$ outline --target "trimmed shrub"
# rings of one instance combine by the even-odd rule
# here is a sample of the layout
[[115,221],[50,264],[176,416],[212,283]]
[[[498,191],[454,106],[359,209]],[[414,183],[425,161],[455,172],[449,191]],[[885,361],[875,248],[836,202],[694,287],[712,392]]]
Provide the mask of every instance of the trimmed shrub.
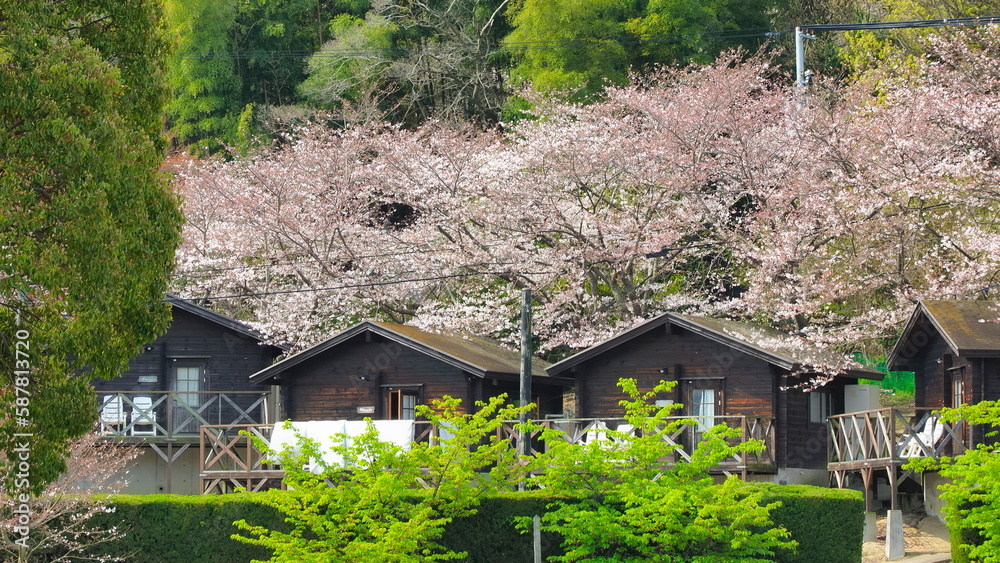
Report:
[[[232,523],[239,519],[284,531],[291,529],[278,512],[257,502],[261,495],[296,494],[288,491],[214,496],[151,495],[147,496],[122,495],[114,497],[115,512],[95,516],[94,525],[128,527],[128,533],[123,540],[107,546],[109,553],[136,562],[232,563],[269,559],[270,553],[263,548],[238,542],[229,538],[236,530]],[[796,554],[782,553],[776,560],[787,563],[823,561],[827,563],[858,563],[861,559],[864,505],[862,495],[855,491],[806,486],[785,486],[750,482],[747,487],[764,491],[764,502],[782,501],[782,506],[771,513],[774,523],[788,529],[799,544]],[[467,561],[477,563],[505,563],[530,560],[533,546],[531,534],[520,534],[513,525],[514,516],[542,515],[555,497],[543,491],[501,495],[483,499],[478,514],[454,520],[447,528],[440,542],[447,547],[468,552]],[[560,537],[545,533],[542,538],[543,556],[560,555]]]
[[170,495],[120,495],[113,498],[115,511],[93,518],[96,525],[128,527],[126,537],[107,548],[115,551],[114,555],[136,562],[232,563],[270,558],[269,552],[259,547],[240,543],[229,537],[237,531],[233,523],[241,517],[266,524],[273,529],[289,529],[282,516],[271,508],[253,501],[253,497],[263,494],[285,493],[281,490],[264,493],[196,496]]
[[[961,512],[957,509],[953,509],[952,515],[947,516],[952,559],[953,563],[974,563],[978,562],[969,556],[969,548],[973,546],[983,545],[984,539],[981,533],[978,529],[970,527],[964,525],[962,520],[954,516]],[[981,506],[981,503],[976,504],[972,503],[966,503],[961,509],[971,508],[974,506]]]
[[[556,499],[545,491],[507,494],[483,499],[477,515],[456,519],[446,529],[441,543],[451,549],[469,552],[467,561],[479,563],[505,563],[519,561],[531,561],[533,556],[533,540],[531,534],[522,534],[514,527],[514,517],[540,516],[546,512],[546,505]],[[563,553],[560,547],[561,539],[557,534],[542,533],[542,558]]]
[[771,512],[773,524],[785,527],[799,544],[796,553],[779,553],[777,560],[786,563],[802,563],[820,561],[827,563],[859,563],[862,558],[863,530],[865,505],[862,493],[854,490],[834,489],[803,485],[778,485],[766,483],[748,483],[746,487],[761,488],[765,491],[763,502],[781,501],[782,506]]

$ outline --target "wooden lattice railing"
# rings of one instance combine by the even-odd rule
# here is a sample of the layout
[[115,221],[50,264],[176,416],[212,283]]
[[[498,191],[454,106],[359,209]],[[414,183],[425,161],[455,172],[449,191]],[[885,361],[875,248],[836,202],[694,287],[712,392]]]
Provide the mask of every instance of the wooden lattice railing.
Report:
[[257,438],[265,442],[269,441],[273,425],[261,424],[248,424],[246,425],[205,425],[200,428],[200,471],[201,489],[203,494],[233,492],[238,489],[256,491],[279,486],[284,473],[275,463],[264,455],[252,439]]
[[[203,493],[225,493],[240,488],[253,491],[278,486],[283,473],[280,468],[265,457],[247,435],[269,442],[273,425],[253,424],[249,425],[204,425],[200,430],[201,480]],[[725,424],[740,430],[740,436],[733,439],[733,444],[754,439],[763,441],[764,449],[758,452],[731,456],[717,466],[717,470],[728,475],[737,474],[745,478],[754,471],[774,471],[774,425],[771,419],[736,416],[714,416],[714,424]],[[534,421],[539,426],[529,437],[532,454],[538,454],[543,444],[538,437],[545,428],[563,431],[562,438],[572,443],[582,444],[594,440],[609,440],[608,429],[636,432],[626,427],[624,419],[560,419],[554,420]],[[673,458],[664,460],[665,466],[689,460],[697,437],[694,427],[687,425],[663,438],[676,448]],[[433,442],[441,438],[442,430],[427,421],[415,421],[414,426],[414,441],[421,443]],[[498,429],[498,437],[509,441],[512,447],[517,447],[521,438],[515,429],[516,422],[507,422]]]
[[829,418],[828,463],[831,471],[868,467],[875,463],[901,463],[910,458],[951,456],[960,454],[968,448],[968,428],[964,421],[945,423],[930,408],[917,408],[915,416],[909,418],[896,408],[883,409],[833,416]]
[[267,422],[267,401],[269,393],[265,391],[254,391],[238,392],[106,391],[98,394],[98,419],[99,431],[104,435],[117,437],[136,436],[160,439],[170,439],[182,436],[197,437],[200,427],[205,425],[228,426],[244,424],[262,424]]
[[[775,442],[773,419],[738,416],[715,416],[708,425],[724,424],[740,431],[739,436],[731,440],[731,444],[745,443],[751,440],[761,440],[765,448],[758,452],[736,453],[717,464],[717,470],[728,475],[738,473],[745,479],[749,473],[756,471],[773,471],[775,464],[773,455]],[[546,429],[553,429],[561,432],[562,439],[574,444],[581,444],[596,440],[608,440],[607,430],[622,431],[633,434],[637,431],[623,419],[594,418],[590,419],[568,419],[533,421],[538,427],[528,437],[531,454],[537,454],[544,445],[538,437]],[[700,436],[695,426],[681,425],[676,431],[663,436],[664,440],[676,448],[669,459],[664,460],[665,465],[690,461],[692,451]],[[501,427],[502,437],[514,443],[520,439],[515,429],[515,422],[510,422]],[[690,420],[690,417],[667,417],[666,422]]]

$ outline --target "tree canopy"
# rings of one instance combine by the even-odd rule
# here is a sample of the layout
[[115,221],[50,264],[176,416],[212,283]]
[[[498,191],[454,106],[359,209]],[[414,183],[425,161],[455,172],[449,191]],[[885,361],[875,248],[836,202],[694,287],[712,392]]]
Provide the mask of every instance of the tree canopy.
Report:
[[917,298],[956,298],[979,290],[997,275],[1000,235],[992,218],[998,211],[994,87],[1000,74],[982,60],[999,38],[995,29],[984,29],[971,41],[940,39],[928,47],[935,55],[905,77],[890,68],[864,82],[845,84],[822,80],[808,99],[797,98],[767,56],[726,55],[712,65],[645,76],[628,86],[608,89],[602,101],[584,106],[536,97],[538,118],[499,132],[434,122],[412,131],[378,124],[335,130],[317,128],[255,158],[194,167],[179,183],[189,202],[187,234],[180,261],[179,289],[256,318],[264,330],[304,345],[361,319],[376,317],[511,339],[520,289],[530,286],[536,299],[535,326],[542,350],[579,349],[667,309],[727,315],[806,332],[819,342],[852,351],[882,352]]
[[63,469],[68,440],[89,431],[97,417],[91,378],[117,376],[141,345],[163,331],[169,314],[162,302],[178,239],[181,219],[177,200],[158,171],[162,158],[162,113],[167,93],[163,86],[163,65],[167,45],[161,33],[159,4],[153,0],[122,3],[109,0],[29,0],[0,6],[0,80],[5,85],[0,104],[0,209],[0,330],[0,364],[5,375],[1,392],[7,409],[0,418],[0,437],[11,465],[6,466],[7,485],[12,484],[18,457],[15,434],[30,434],[30,487],[36,492]]

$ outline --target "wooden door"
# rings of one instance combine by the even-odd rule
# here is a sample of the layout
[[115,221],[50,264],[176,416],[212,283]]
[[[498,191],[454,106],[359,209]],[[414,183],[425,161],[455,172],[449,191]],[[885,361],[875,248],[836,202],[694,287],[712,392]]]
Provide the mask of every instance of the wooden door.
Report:
[[[964,365],[949,370],[951,382],[951,388],[950,407],[954,408],[958,408],[966,403],[966,395],[968,388],[968,382],[967,371]],[[964,424],[956,427],[955,435],[957,441],[969,446],[969,437]]]
[[183,361],[177,360],[174,365],[171,384],[171,391],[173,391],[172,416],[173,433],[192,434],[197,433],[200,426],[206,423],[210,424],[214,423],[208,415],[207,410],[203,405],[204,396],[200,393],[207,390],[207,383],[206,366],[204,361]]
[[682,390],[682,396],[684,416],[692,418],[696,421],[696,425],[690,429],[690,437],[686,445],[691,452],[701,440],[704,433],[719,422],[718,417],[724,416],[724,379],[693,379],[683,381]]

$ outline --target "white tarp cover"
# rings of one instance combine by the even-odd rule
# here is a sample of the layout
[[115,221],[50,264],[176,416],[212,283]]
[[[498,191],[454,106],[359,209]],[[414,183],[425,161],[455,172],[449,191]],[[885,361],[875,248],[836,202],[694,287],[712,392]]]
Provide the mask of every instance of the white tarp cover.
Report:
[[[273,451],[280,452],[295,448],[297,442],[296,433],[319,443],[323,461],[328,466],[344,465],[343,457],[331,450],[334,445],[343,446],[350,446],[352,438],[363,434],[367,427],[367,421],[334,420],[336,421],[292,421],[290,429],[283,423],[277,425],[273,428],[269,446]],[[372,422],[381,441],[391,443],[408,450],[414,437],[414,420],[379,420]],[[321,473],[321,466],[314,460],[308,467],[315,473]]]

